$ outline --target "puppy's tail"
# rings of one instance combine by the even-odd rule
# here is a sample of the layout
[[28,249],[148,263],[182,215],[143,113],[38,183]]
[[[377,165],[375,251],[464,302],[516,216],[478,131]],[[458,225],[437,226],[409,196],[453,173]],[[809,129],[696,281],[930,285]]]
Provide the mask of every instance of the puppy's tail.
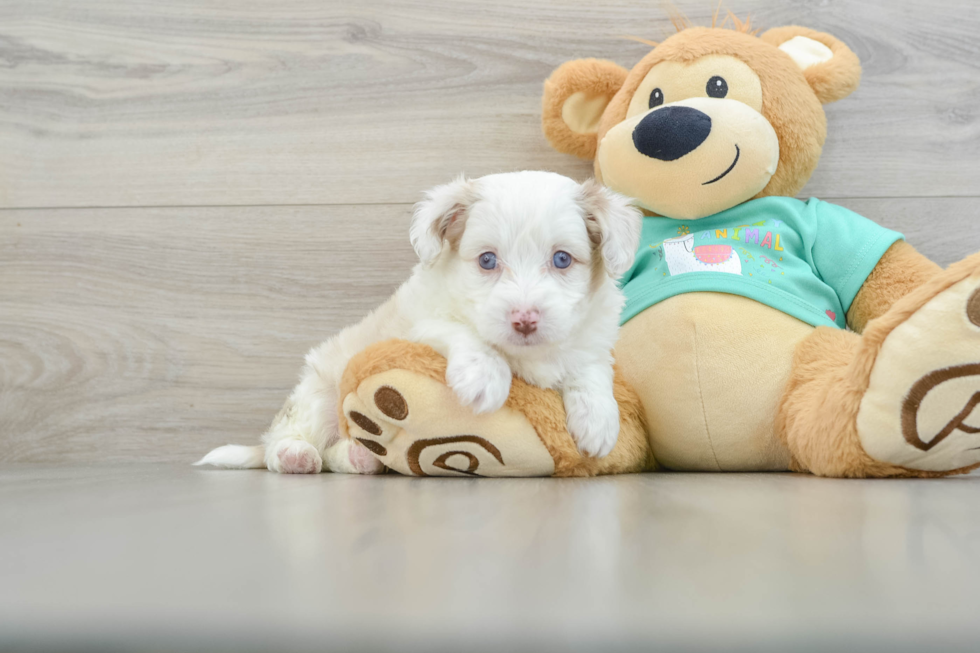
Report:
[[233,445],[229,444],[212,450],[201,459],[193,464],[197,466],[206,465],[212,465],[216,467],[231,469],[241,469],[266,468],[264,457],[265,449],[262,445],[255,446]]

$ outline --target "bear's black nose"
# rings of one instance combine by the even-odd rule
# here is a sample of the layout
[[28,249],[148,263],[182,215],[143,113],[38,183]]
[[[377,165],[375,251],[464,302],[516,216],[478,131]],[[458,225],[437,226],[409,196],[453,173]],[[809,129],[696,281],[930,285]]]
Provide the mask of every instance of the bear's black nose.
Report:
[[674,161],[693,151],[707,139],[711,130],[711,118],[706,114],[694,108],[683,106],[668,106],[651,112],[638,123],[633,132],[633,142],[639,152],[649,157],[664,161]]

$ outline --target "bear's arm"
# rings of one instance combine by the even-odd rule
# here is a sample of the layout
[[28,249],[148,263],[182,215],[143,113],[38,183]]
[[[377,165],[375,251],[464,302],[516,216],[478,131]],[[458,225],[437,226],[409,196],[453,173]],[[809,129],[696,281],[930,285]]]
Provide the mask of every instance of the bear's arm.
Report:
[[863,331],[867,322],[882,315],[889,310],[894,303],[933,276],[942,271],[941,267],[918,252],[914,247],[903,240],[899,240],[888,249],[879,261],[858,292],[847,313],[847,324],[855,331],[859,333]]

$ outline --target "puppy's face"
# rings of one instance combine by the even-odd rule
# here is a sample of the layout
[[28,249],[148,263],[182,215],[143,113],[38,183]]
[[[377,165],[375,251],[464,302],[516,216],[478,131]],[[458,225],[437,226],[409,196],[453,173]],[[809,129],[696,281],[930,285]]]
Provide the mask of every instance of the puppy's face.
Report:
[[423,261],[442,268],[455,319],[469,323],[486,342],[506,350],[565,341],[588,314],[588,301],[609,276],[618,277],[631,266],[639,237],[640,215],[627,199],[591,182],[581,185],[555,173],[521,172],[486,176],[476,180],[461,179],[431,191],[417,209],[412,231],[413,243]]
[[481,199],[471,206],[464,230],[451,263],[454,281],[452,286],[457,306],[462,301],[472,307],[472,323],[484,340],[499,346],[517,347],[563,341],[579,323],[582,304],[589,294],[595,274],[605,274],[604,269],[594,270],[592,263],[592,247],[582,209],[576,201],[577,186],[547,177],[548,184],[539,190],[511,179],[487,179],[481,186]]

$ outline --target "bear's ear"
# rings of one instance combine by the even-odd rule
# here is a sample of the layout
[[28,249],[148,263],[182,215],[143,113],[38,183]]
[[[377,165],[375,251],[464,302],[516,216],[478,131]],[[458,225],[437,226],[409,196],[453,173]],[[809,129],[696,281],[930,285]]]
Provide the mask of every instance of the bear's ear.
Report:
[[760,39],[777,47],[790,56],[803,71],[805,77],[821,103],[825,104],[842,99],[852,93],[858,86],[861,75],[861,68],[859,59],[844,43],[829,34],[797,26],[788,26],[771,29],[761,35]]
[[612,62],[593,59],[568,61],[555,70],[544,85],[542,120],[543,131],[550,144],[558,151],[588,159],[594,158],[597,147],[597,137],[599,122],[607,105],[625,81],[628,71]]

